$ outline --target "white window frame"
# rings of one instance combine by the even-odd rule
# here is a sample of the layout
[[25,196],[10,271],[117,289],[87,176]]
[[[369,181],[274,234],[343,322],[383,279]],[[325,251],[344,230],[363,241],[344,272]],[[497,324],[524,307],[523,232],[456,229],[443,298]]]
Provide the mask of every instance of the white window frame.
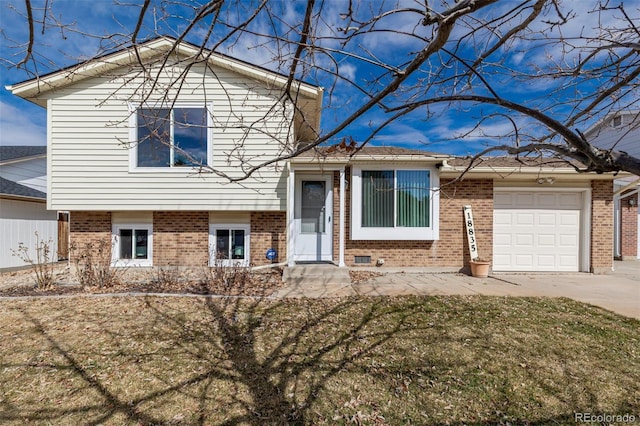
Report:
[[[226,223],[209,224],[209,266],[211,267],[221,265],[226,267],[230,267],[238,265],[246,267],[250,265],[250,224]],[[215,256],[217,252],[216,247],[216,230],[243,230],[245,234],[244,239],[244,243],[245,251],[243,260],[233,259],[223,259],[219,264]]]
[[[353,167],[351,189],[351,219],[350,240],[439,240],[439,176],[437,168],[433,166],[417,167],[413,165],[401,168],[396,165],[387,164],[385,165],[366,165]],[[430,227],[362,227],[362,171],[380,171],[382,170],[394,170],[394,192],[396,188],[395,176],[397,171],[430,171],[430,191],[431,195],[430,204]]]
[[[117,267],[147,267],[153,265],[153,225],[149,223],[119,223],[112,225],[112,266]],[[120,249],[120,241],[119,234],[122,229],[143,230],[147,230],[148,235],[147,244],[147,259],[119,259]]]
[[[138,104],[129,104],[129,172],[146,173],[168,172],[173,173],[191,173],[199,167],[193,166],[141,167],[138,166],[138,127],[137,112],[139,108],[150,109],[171,109],[173,118],[173,110],[177,108],[205,108],[207,112],[207,165],[213,164],[213,157],[212,153],[214,132],[213,131],[213,119],[212,115],[213,107],[213,103],[189,103],[179,102],[170,106],[153,106]],[[170,127],[171,139],[173,141],[174,126],[172,117],[172,122]],[[170,152],[171,163],[173,162],[174,152],[173,143]]]

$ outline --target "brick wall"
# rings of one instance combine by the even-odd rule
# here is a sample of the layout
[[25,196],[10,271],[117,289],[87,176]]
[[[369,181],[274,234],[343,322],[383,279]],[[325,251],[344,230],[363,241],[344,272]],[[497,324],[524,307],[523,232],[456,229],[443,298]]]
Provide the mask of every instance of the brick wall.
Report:
[[[620,206],[620,222],[621,226],[620,231],[620,253],[623,258],[637,258],[638,238],[638,194],[634,194],[634,195],[621,199]],[[629,203],[632,199],[634,203],[632,207]]]
[[[345,241],[345,263],[349,266],[355,266],[355,256],[371,256],[373,266],[378,259],[384,259],[386,266],[425,266],[461,268],[468,264],[469,256],[463,212],[463,205],[472,205],[480,256],[491,258],[493,245],[493,181],[489,179],[472,179],[452,184],[450,180],[441,180],[440,209],[440,239],[436,241],[399,241],[395,240],[373,241],[350,241],[350,185],[347,186],[345,193],[346,200]],[[334,212],[336,219],[334,223],[334,261],[338,260],[339,237],[338,232],[339,197],[339,175],[336,171],[334,175]],[[350,179],[350,171],[346,174]]]
[[209,212],[159,211],[155,211],[153,215],[153,266],[166,266],[170,265],[181,266],[203,266],[208,264],[209,220]]
[[613,181],[605,181],[595,180],[591,182],[592,192],[591,233],[591,254],[590,261],[592,273],[603,273],[610,272],[613,265]]
[[273,248],[277,250],[277,258],[273,260],[273,263],[287,262],[286,243],[287,238],[286,225],[286,212],[252,212],[250,220],[251,230],[250,242],[251,260],[252,265],[258,266],[272,263],[266,257],[266,252],[269,248]]
[[109,252],[104,254],[111,257],[110,251],[112,230],[111,217],[111,212],[74,211],[70,213],[69,221],[70,244],[72,248],[70,254],[70,258],[73,262],[77,256],[88,244],[96,248],[101,241],[105,244]]

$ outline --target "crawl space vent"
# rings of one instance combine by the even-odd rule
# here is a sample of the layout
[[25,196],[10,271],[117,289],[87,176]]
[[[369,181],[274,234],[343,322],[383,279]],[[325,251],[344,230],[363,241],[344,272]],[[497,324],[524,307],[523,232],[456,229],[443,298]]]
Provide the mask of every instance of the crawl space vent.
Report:
[[370,264],[371,262],[371,256],[355,256],[355,264]]

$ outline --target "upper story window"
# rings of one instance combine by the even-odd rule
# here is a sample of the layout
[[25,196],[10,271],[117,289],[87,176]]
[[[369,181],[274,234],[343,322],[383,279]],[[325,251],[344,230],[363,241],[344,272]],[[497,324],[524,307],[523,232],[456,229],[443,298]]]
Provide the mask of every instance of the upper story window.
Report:
[[620,127],[622,124],[622,116],[615,116],[612,120],[612,127]]
[[135,114],[135,134],[134,138],[135,146],[135,156],[134,165],[138,168],[173,168],[196,167],[208,164],[210,145],[210,115],[206,107],[185,107],[180,106],[172,108],[139,108]]
[[438,216],[439,204],[438,190],[439,180],[435,169],[427,168],[421,169],[359,168],[355,167],[353,174],[353,186],[351,238],[355,240],[436,240],[439,236]]

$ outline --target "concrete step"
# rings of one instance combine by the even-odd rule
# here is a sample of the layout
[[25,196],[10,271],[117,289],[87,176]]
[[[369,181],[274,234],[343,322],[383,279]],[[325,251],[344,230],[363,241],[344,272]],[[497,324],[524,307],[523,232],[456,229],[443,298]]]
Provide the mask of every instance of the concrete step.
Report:
[[315,285],[320,284],[324,285],[331,284],[342,284],[346,285],[351,283],[351,281],[348,268],[340,268],[332,264],[299,264],[293,267],[287,267],[283,272],[283,281],[290,285]]

